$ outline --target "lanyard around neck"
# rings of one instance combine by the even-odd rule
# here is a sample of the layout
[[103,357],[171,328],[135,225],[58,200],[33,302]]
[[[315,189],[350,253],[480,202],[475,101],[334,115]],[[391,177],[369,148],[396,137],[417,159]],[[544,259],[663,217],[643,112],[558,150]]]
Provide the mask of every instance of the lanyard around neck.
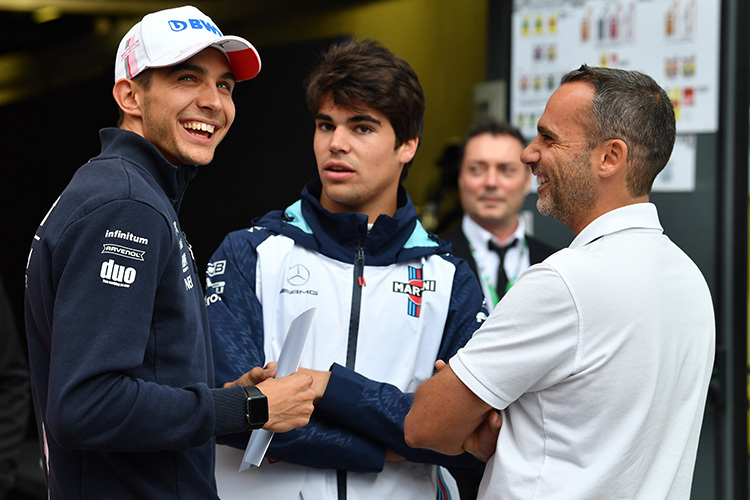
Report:
[[[472,256],[476,264],[479,275],[489,291],[493,304],[493,308],[498,303],[501,297],[495,286],[492,285],[490,278],[484,267],[480,261],[476,256],[475,250],[471,242],[466,239]],[[529,253],[527,240],[523,238],[515,273],[513,276],[509,276],[503,295],[517,282],[523,265],[524,258]],[[499,265],[504,265],[501,261]]]

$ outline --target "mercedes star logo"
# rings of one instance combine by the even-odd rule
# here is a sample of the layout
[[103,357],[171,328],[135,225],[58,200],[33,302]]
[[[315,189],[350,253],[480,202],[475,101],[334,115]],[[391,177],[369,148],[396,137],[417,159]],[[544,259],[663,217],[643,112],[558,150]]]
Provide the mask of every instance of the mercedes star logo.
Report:
[[309,279],[310,273],[308,269],[302,265],[298,264],[290,267],[287,280],[290,285],[297,286],[301,286],[307,283]]

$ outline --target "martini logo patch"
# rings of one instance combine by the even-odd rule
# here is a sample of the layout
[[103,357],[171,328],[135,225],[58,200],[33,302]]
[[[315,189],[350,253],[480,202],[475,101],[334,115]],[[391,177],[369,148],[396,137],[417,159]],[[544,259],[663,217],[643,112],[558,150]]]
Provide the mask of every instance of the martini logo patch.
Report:
[[408,266],[409,282],[393,282],[393,292],[402,293],[408,295],[407,306],[407,315],[414,317],[419,317],[421,312],[422,296],[424,292],[436,290],[436,280],[423,280],[423,269]]

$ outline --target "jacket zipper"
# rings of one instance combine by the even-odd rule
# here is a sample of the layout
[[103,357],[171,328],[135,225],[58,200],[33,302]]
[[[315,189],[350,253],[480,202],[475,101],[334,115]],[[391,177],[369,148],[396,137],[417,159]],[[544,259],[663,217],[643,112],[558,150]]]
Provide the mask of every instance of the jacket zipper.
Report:
[[353,370],[355,365],[358,334],[361,308],[362,289],[365,285],[365,281],[363,275],[365,263],[365,254],[364,245],[358,248],[355,260],[353,274],[354,272],[352,300],[349,325],[349,330],[346,363],[346,367]]
[[[357,249],[353,272],[353,288],[349,327],[348,343],[347,347],[346,366],[349,369],[354,370],[361,308],[362,293],[362,289],[365,285],[365,280],[363,275],[365,263],[365,255],[364,244]],[[346,475],[346,471],[339,470],[337,473],[337,484],[338,500],[347,500]]]

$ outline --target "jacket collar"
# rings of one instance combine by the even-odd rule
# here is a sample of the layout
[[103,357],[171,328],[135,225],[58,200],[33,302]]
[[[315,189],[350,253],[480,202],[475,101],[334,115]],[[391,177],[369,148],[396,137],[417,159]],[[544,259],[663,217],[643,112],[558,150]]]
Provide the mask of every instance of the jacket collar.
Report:
[[[434,253],[438,251],[447,252],[447,244],[436,237],[426,232],[419,222],[413,203],[403,187],[399,186],[397,209],[393,217],[383,214],[378,217],[369,232],[367,226],[367,215],[353,212],[333,213],[322,207],[319,200],[322,189],[322,185],[318,179],[307,184],[303,189],[300,200],[286,209],[281,216],[281,223],[277,230],[281,233],[291,237],[304,246],[340,261],[351,262],[360,250],[364,252],[365,262],[369,265],[386,265]],[[270,220],[265,217],[258,222],[261,225],[269,225]]]
[[185,191],[190,180],[196,176],[198,170],[198,166],[177,166],[168,162],[153,144],[138,134],[130,131],[117,128],[105,128],[100,131],[100,138],[102,145],[100,157],[110,156],[117,157],[132,164],[136,168],[146,172],[152,177],[167,196],[174,208],[178,212]]

